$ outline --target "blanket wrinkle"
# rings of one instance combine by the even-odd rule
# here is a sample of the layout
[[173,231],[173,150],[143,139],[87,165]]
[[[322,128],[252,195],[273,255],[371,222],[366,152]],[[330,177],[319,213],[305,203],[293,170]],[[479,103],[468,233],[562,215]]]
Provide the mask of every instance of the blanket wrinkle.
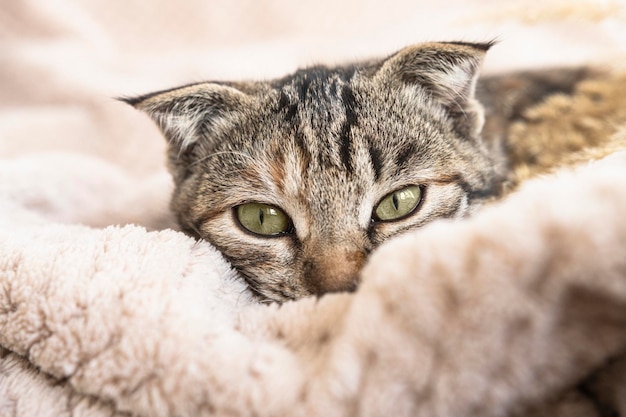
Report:
[[[2,361],[0,365],[0,396],[3,400],[0,404],[0,415],[5,416],[31,415],[45,417],[54,417],[62,415],[88,415],[96,417],[128,417],[129,414],[116,412],[111,404],[89,397],[78,394],[68,386],[62,384],[57,380],[43,374],[22,358],[0,347],[0,357]],[[26,397],[23,392],[26,386]],[[38,401],[32,401],[35,397]]]
[[[43,216],[48,221],[67,223],[79,223],[96,227],[104,227],[110,224],[137,224],[153,229],[173,228],[174,221],[168,209],[168,194],[172,186],[171,179],[167,173],[161,171],[140,179],[133,178],[119,168],[101,158],[93,157],[67,152],[49,152],[32,154],[6,161],[0,165],[0,196],[5,201],[23,206],[17,213],[24,212],[26,208],[35,215]],[[151,205],[145,206],[141,201],[151,201]],[[91,172],[89,176],[83,175],[86,171]]]
[[[244,284],[233,280],[233,273],[223,261],[210,263],[219,256],[214,249],[174,232],[154,232],[155,241],[152,246],[142,238],[151,234],[136,227],[108,228],[101,231],[78,227],[71,229],[73,242],[57,241],[58,250],[50,251],[52,237],[69,231],[64,227],[52,226],[48,230],[35,232],[14,242],[21,250],[22,264],[30,264],[37,270],[66,265],[73,265],[58,274],[75,277],[92,277],[87,281],[76,280],[60,281],[50,286],[46,275],[31,275],[18,270],[18,278],[5,280],[7,276],[3,273],[3,287],[10,286],[11,303],[18,307],[4,310],[16,310],[0,320],[0,328],[3,335],[15,335],[14,339],[3,340],[2,344],[23,355],[49,373],[79,386],[85,384],[88,393],[108,398],[112,396],[132,397],[138,393],[181,390],[177,383],[167,389],[155,377],[164,366],[176,373],[176,361],[180,362],[178,342],[185,339],[183,335],[203,329],[204,336],[186,347],[201,353],[204,343],[211,342],[216,350],[213,359],[222,356],[218,363],[224,366],[238,360],[230,355],[235,351],[247,350],[245,341],[228,331],[228,324],[234,320],[234,313],[228,313],[235,305],[240,307],[246,303]],[[249,364],[243,363],[242,373],[251,366],[253,379],[259,379],[266,371],[265,361],[275,362],[275,352],[271,347],[257,349],[250,345],[255,352]],[[146,302],[147,289],[179,294],[180,298],[175,304],[169,297],[154,297],[153,302]],[[147,330],[174,320],[167,339],[160,341],[161,334]],[[99,375],[111,362],[119,363],[112,376],[104,378],[91,378],[94,369]],[[172,259],[184,259],[185,246],[188,259],[191,251],[197,258],[186,263],[176,262],[172,271]],[[48,241],[43,249],[32,251],[33,238]],[[215,263],[221,280],[207,281],[206,269],[216,275]],[[121,365],[129,358],[142,357],[141,364]],[[181,281],[170,282],[166,289],[158,277],[169,277]],[[225,302],[206,304],[211,295],[224,298]],[[167,245],[164,259],[162,251],[154,248],[154,244]],[[166,410],[165,406],[148,402],[147,407]],[[51,334],[45,339],[40,336],[43,328],[49,328]],[[61,304],[45,302],[56,297],[65,301]],[[32,288],[23,286],[25,276],[32,281]],[[123,325],[133,319],[136,323],[131,329]],[[205,368],[192,360],[186,366]],[[122,237],[116,244],[111,244],[110,237]],[[145,261],[138,264],[125,262],[141,258]],[[128,286],[137,276],[143,280]],[[155,397],[167,398],[175,396],[162,394]],[[276,385],[269,383],[262,391]],[[111,305],[117,306],[114,311],[108,311]],[[162,259],[155,266],[154,258]],[[110,285],[115,281],[119,283],[118,287]],[[197,360],[204,364],[206,357]],[[216,291],[207,291],[207,285]],[[133,250],[135,257],[127,255]],[[24,251],[34,256],[24,256]],[[193,384],[200,388],[204,384]]]

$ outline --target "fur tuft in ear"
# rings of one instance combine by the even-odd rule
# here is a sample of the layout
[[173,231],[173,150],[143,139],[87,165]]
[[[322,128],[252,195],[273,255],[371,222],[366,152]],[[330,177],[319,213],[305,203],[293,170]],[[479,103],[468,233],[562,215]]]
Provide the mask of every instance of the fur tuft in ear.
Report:
[[463,103],[473,97],[478,71],[485,54],[495,42],[481,43],[448,42],[450,43],[426,43],[404,48],[386,60],[381,68],[380,73],[383,77],[393,79],[408,84],[419,84],[435,98],[448,107],[455,105],[463,107]]
[[417,86],[445,108],[455,130],[464,137],[478,139],[484,123],[484,114],[482,106],[474,98],[475,90],[479,69],[486,52],[494,43],[476,43],[451,42],[447,43],[428,43],[415,45],[401,50],[384,61],[378,73],[379,77],[386,82],[398,83],[409,86]]
[[203,132],[216,135],[225,128],[229,126],[235,118],[235,114],[248,100],[249,96],[235,88],[227,85],[212,83],[199,83],[185,86],[169,90],[161,91],[134,98],[122,98],[121,100],[146,113],[156,122],[172,147],[176,148],[182,152],[198,141],[202,136]]

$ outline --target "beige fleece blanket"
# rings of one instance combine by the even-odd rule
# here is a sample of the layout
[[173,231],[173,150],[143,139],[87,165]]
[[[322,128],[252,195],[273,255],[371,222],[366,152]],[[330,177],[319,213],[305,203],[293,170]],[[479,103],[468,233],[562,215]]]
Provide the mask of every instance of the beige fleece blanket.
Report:
[[337,294],[275,306],[256,304],[238,276],[209,244],[195,241],[173,230],[167,207],[171,183],[163,168],[163,142],[151,121],[109,97],[143,92],[197,79],[273,76],[318,59],[327,61],[383,53],[410,42],[433,39],[501,37],[504,45],[493,53],[487,71],[511,67],[612,60],[618,64],[625,50],[624,9],[618,1],[553,2],[538,8],[534,2],[451,1],[445,8],[401,0],[360,9],[323,0],[315,7],[276,1],[215,3],[190,0],[121,3],[23,0],[3,4],[0,14],[0,416],[401,416],[604,415],[626,411],[626,152],[618,152],[602,160],[529,182],[512,196],[460,222],[438,222],[388,243],[374,253],[363,272],[363,284],[355,294]]
[[[37,214],[39,205],[53,204],[42,195],[34,208],[3,194],[0,227],[0,416],[84,415],[199,416],[323,416],[508,415],[526,407],[575,407],[595,416],[594,405],[573,388],[599,370],[623,368],[602,395],[624,410],[625,364],[607,362],[626,353],[626,163],[626,151],[578,170],[531,182],[515,195],[466,221],[437,223],[386,244],[373,255],[364,272],[362,286],[355,294],[306,299],[279,307],[253,304],[246,289],[214,249],[171,230],[148,232],[140,226],[93,228],[51,222]],[[55,204],[65,204],[72,195],[55,195]],[[3,177],[17,165],[4,167]]]

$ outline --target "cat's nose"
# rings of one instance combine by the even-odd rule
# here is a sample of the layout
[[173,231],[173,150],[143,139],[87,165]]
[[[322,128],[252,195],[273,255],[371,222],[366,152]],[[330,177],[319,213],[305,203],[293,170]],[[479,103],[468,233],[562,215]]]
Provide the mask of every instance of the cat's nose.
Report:
[[305,263],[305,279],[307,286],[312,293],[319,295],[330,292],[353,291],[358,287],[360,271],[366,259],[366,251],[360,250],[341,248],[336,248],[323,253],[318,254]]

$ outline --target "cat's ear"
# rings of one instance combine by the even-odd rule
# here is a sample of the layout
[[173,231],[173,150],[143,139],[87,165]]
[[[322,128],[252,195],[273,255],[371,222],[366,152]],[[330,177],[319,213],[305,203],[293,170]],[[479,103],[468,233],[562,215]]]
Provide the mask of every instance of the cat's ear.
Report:
[[452,42],[450,43],[426,43],[404,48],[384,61],[377,74],[382,79],[411,86],[418,86],[435,100],[446,108],[450,115],[456,130],[463,135],[469,137],[478,137],[484,121],[482,106],[474,98],[474,94],[480,66],[486,53],[493,43],[474,43]]
[[206,135],[216,136],[220,131],[230,126],[246,103],[250,101],[250,96],[233,87],[215,83],[202,83],[154,93],[134,98],[121,98],[121,100],[148,114],[157,124],[168,140],[171,146],[183,152]]
[[387,79],[397,80],[406,84],[419,84],[436,99],[448,106],[462,104],[473,97],[478,71],[487,50],[492,46],[494,42],[484,43],[473,43],[452,42],[448,43],[425,43],[405,48],[385,60],[378,74]]

